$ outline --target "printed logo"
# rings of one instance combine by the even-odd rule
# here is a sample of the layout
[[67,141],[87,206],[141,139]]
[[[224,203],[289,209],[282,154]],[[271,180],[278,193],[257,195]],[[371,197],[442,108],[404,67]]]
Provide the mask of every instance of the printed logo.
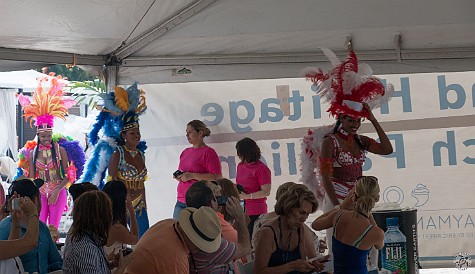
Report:
[[421,184],[417,184],[417,186],[412,190],[411,194],[417,201],[418,202],[414,205],[417,207],[424,206],[422,205],[426,204],[429,199],[429,190],[426,185]]
[[469,267],[471,266],[471,258],[467,253],[463,252],[456,255],[453,261],[454,265],[460,270],[465,270]]

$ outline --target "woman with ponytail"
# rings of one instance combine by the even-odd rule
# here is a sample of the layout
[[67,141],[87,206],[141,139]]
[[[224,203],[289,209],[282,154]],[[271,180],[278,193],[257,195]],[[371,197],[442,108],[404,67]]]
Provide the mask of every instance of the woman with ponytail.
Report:
[[342,273],[363,274],[368,273],[366,261],[368,254],[373,246],[378,249],[384,248],[384,231],[378,227],[371,213],[375,203],[379,201],[379,194],[380,190],[377,178],[373,176],[361,176],[357,181],[355,188],[350,193],[341,204],[340,208],[336,208],[318,217],[312,224],[312,229],[319,230],[333,228],[332,243],[334,274]]

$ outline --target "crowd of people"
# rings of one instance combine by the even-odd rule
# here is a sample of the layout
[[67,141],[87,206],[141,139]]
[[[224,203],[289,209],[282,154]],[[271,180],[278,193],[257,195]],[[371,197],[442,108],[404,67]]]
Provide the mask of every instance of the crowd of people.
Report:
[[[0,272],[7,268],[10,273],[47,273],[59,270],[65,273],[227,273],[239,273],[240,265],[251,264],[255,273],[367,273],[367,258],[371,250],[383,248],[384,232],[377,226],[371,212],[379,197],[379,182],[374,176],[362,176],[362,168],[367,152],[383,155],[392,154],[392,145],[373,114],[367,99],[384,93],[384,87],[370,79],[372,96],[348,97],[348,85],[342,85],[342,72],[355,72],[356,56],[350,51],[348,60],[325,75],[320,72],[306,76],[327,91],[321,95],[327,95],[330,86],[333,93],[329,112],[337,118],[333,130],[317,138],[307,138],[304,142],[309,162],[314,168],[317,185],[304,179],[304,184],[287,182],[277,188],[275,209],[270,213],[266,204],[273,184],[271,171],[261,159],[261,151],[256,141],[246,137],[236,143],[236,154],[240,160],[236,172],[235,182],[223,177],[220,160],[215,150],[203,140],[212,133],[203,121],[193,120],[186,125],[186,136],[190,146],[181,153],[174,178],[177,182],[177,201],[171,218],[160,221],[150,227],[148,218],[145,183],[148,178],[145,154],[146,145],[141,139],[139,116],[146,108],[142,92],[134,85],[125,90],[119,87],[107,98],[91,134],[91,142],[95,149],[87,163],[82,182],[73,184],[69,189],[73,199],[73,223],[67,234],[61,255],[49,229],[57,227],[65,206],[68,185],[75,182],[78,167],[73,165],[65,145],[53,138],[51,119],[43,119],[49,112],[30,111],[37,128],[37,139],[27,152],[27,160],[21,163],[23,175],[12,182],[6,200],[4,193],[0,193],[3,211],[10,214],[0,222]],[[367,118],[375,128],[379,141],[357,134],[363,118]],[[310,214],[315,213],[320,208],[324,212],[308,226],[306,222]],[[23,102],[24,108],[40,107],[39,94],[34,102]],[[102,144],[97,138],[97,134],[103,128],[107,138]],[[317,237],[314,231],[322,231],[327,229],[325,241]],[[365,84],[361,78],[354,79],[354,89]],[[59,112],[62,116],[68,109],[64,106]],[[60,104],[67,105],[56,92]],[[317,150],[312,142],[319,143]]]

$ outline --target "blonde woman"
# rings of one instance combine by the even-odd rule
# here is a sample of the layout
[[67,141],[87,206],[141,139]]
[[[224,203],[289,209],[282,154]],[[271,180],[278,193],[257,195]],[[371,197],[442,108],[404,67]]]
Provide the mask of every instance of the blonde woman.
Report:
[[324,257],[318,260],[310,260],[317,256],[314,245],[313,236],[305,223],[309,215],[317,210],[318,204],[314,194],[305,186],[300,184],[290,186],[277,202],[275,206],[275,212],[278,217],[264,224],[260,230],[255,249],[255,254],[254,273],[307,273],[313,271],[322,271],[324,267],[323,261],[327,259]]
[[379,187],[377,178],[373,176],[362,176],[357,181],[354,189],[341,204],[341,208],[337,208],[318,217],[312,224],[312,228],[316,230],[321,230],[334,227],[332,239],[334,262],[334,274],[342,273],[363,274],[368,273],[366,263],[367,256],[373,246],[380,250],[384,245],[384,231],[378,227],[371,213],[372,208],[379,199]]

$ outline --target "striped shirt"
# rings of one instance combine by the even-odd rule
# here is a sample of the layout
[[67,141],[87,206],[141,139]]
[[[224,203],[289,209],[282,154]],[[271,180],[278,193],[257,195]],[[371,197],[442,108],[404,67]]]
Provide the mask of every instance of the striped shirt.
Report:
[[228,241],[222,238],[221,244],[219,248],[216,252],[212,253],[207,253],[201,250],[195,253],[190,254],[189,261],[190,269],[190,273],[201,274],[225,274],[229,269],[229,264],[232,263],[232,259],[237,249],[237,244]]
[[104,251],[103,247],[99,245],[99,239],[94,236],[85,235],[81,237],[76,237],[70,241],[72,242],[65,246],[63,268],[63,273],[68,274],[107,274],[111,273]]

